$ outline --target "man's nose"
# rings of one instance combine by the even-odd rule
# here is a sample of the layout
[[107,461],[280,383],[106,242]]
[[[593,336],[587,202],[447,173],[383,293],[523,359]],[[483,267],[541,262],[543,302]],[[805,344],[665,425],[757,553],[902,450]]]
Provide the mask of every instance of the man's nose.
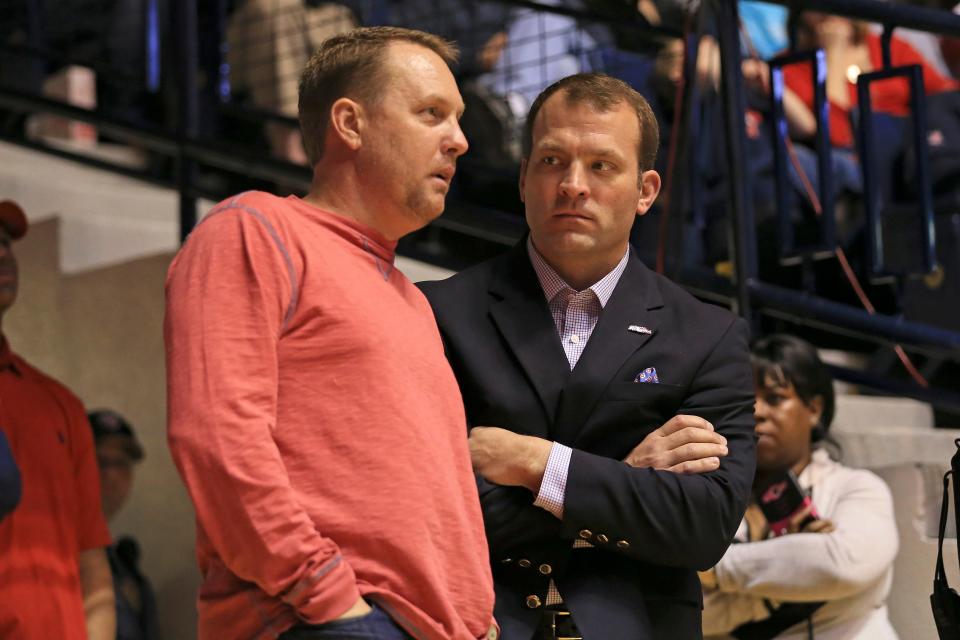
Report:
[[457,120],[453,120],[451,134],[446,148],[446,152],[456,157],[463,155],[469,148],[469,144]]
[[589,194],[589,188],[587,184],[585,171],[579,163],[573,162],[568,167],[563,177],[559,186],[560,191],[563,196],[571,199],[586,198]]

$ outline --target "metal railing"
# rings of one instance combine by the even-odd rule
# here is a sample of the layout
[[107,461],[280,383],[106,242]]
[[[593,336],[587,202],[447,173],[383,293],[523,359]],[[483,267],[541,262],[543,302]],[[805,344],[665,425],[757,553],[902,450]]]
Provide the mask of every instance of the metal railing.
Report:
[[[84,109],[13,88],[0,86],[0,108],[19,113],[50,113],[97,126],[98,130],[175,160],[173,179],[161,178],[179,192],[181,238],[194,226],[197,197],[223,197],[199,178],[211,168],[261,180],[308,187],[310,171],[237,143],[230,144],[206,131],[204,112],[222,110],[223,60],[203,53],[196,0],[178,0],[168,3],[150,0],[145,38],[151,48],[142,83],[153,91],[159,88],[155,80],[163,76],[166,91],[175,96],[175,108],[167,121],[150,123],[122,119],[101,109]],[[766,316],[880,345],[902,343],[910,352],[941,361],[960,362],[960,333],[891,316],[873,314],[856,307],[824,298],[811,291],[791,289],[764,279],[758,259],[757,226],[744,157],[746,135],[744,119],[746,104],[740,61],[742,57],[737,3],[729,0],[703,0],[702,7],[714,16],[721,61],[720,92],[723,107],[729,234],[733,277],[717,277],[708,266],[689,265],[677,259],[666,262],[672,275],[703,297],[730,304],[757,329]],[[819,199],[824,211],[817,243],[799,246],[793,239],[786,194],[785,126],[781,100],[782,67],[798,60],[785,58],[772,63],[775,172],[780,231],[779,256],[809,262],[837,248],[828,165],[825,156],[829,148],[824,87],[818,82],[815,112],[821,125],[818,135]],[[894,29],[900,26],[960,37],[960,17],[926,9],[862,0],[807,0],[802,3],[773,0],[778,4],[837,14],[883,24],[887,66],[882,70],[861,76],[861,92],[875,78],[916,72],[889,68],[889,42]],[[486,210],[472,216],[470,202],[451,201],[452,214],[437,220],[435,229],[499,246],[512,242],[522,231],[522,222]],[[870,275],[888,275],[883,253],[881,206],[874,195],[877,179],[869,161],[873,138],[866,134],[859,140],[864,162]],[[929,389],[885,375],[837,368],[836,376],[886,391],[916,397],[960,413],[960,394],[949,389]],[[685,34],[674,28],[652,28],[639,19],[627,25],[620,18],[522,0],[504,1],[508,5],[558,14],[584,23],[615,24],[645,37],[679,38]],[[929,176],[923,164],[922,115],[915,122],[920,193],[916,223],[921,230],[923,267],[932,268],[937,257],[929,194]],[[44,150],[156,182],[156,176],[49,147]],[[860,94],[861,123],[870,123],[869,93]],[[169,15],[172,35],[164,40],[158,15]],[[914,113],[922,112],[922,91],[914,90]],[[0,51],[30,52],[0,41]],[[159,42],[176,43],[165,48],[162,74]],[[694,189],[694,218],[701,198]],[[815,53],[801,54],[809,61],[823,58]],[[16,139],[19,143],[44,148],[39,143]],[[286,116],[273,115],[276,120],[293,124]],[[222,2],[214,14],[225,17]],[[221,23],[218,39],[226,29]],[[679,205],[670,204],[680,214]]]

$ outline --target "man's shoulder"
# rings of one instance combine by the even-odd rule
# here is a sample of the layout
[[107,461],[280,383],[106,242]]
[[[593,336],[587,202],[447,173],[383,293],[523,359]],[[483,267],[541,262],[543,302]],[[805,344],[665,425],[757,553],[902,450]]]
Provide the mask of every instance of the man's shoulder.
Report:
[[435,309],[450,304],[461,306],[467,301],[476,299],[479,294],[489,289],[493,275],[506,258],[502,255],[487,260],[462,270],[443,280],[416,283]]
[[15,352],[12,356],[14,365],[24,380],[43,387],[62,402],[83,411],[83,406],[80,400],[67,386],[51,375],[42,371]]
[[728,309],[698,299],[687,290],[667,277],[648,269],[665,305],[671,309],[674,313],[701,324],[717,327],[721,327],[724,331],[732,324],[739,320],[738,316]]
[[262,224],[275,227],[281,224],[293,208],[288,198],[284,198],[262,191],[248,191],[229,197],[216,204],[199,223],[198,229],[208,225],[216,226],[217,222],[222,223],[232,217],[249,218],[257,221]]
[[213,254],[227,249],[242,248],[249,253],[254,246],[268,253],[278,248],[286,257],[294,254],[300,238],[296,228],[296,203],[290,198],[283,198],[261,191],[248,191],[228,198],[215,205],[203,218],[191,232],[172,262],[169,273],[173,273],[185,256],[201,256],[205,259],[212,259]]

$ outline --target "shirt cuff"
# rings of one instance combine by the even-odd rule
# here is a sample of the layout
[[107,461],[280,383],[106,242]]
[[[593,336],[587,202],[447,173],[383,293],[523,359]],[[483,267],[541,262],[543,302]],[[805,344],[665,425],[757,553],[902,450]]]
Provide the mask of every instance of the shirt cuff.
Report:
[[572,451],[570,447],[554,442],[548,459],[537,497],[533,504],[546,510],[559,519],[563,518],[566,487]]

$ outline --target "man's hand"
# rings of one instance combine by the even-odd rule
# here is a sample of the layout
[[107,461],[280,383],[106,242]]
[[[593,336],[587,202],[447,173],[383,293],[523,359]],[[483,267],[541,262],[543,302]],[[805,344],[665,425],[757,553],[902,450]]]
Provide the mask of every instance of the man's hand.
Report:
[[769,95],[770,91],[769,78],[769,67],[765,61],[750,58],[743,60],[741,65],[745,86],[763,96]]
[[344,613],[334,620],[345,620],[358,617],[365,615],[371,611],[371,608],[367,602],[361,597]]
[[718,588],[718,581],[714,567],[709,569],[706,571],[699,571],[698,574],[702,587],[706,591],[711,591]]
[[105,548],[95,548],[81,551],[78,558],[78,563],[86,625],[87,637],[91,640],[113,640],[116,635],[116,608],[112,575]]
[[686,474],[694,474],[712,471],[719,468],[719,458],[727,455],[726,439],[715,431],[711,423],[697,416],[687,415],[676,415],[662,426],[649,434],[623,460],[629,465],[636,468],[651,468]]
[[490,482],[501,485],[526,487],[535,494],[538,492],[552,445],[550,441],[535,437],[522,435],[497,427],[474,427],[470,432],[468,442],[474,470]]

